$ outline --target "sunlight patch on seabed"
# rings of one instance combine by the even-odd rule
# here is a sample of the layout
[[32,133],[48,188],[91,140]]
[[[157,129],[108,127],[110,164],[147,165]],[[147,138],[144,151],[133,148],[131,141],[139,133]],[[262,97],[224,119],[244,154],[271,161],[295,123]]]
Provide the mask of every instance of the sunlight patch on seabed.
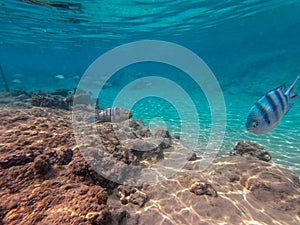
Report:
[[[291,122],[289,121],[284,123],[270,133],[265,135],[257,135],[251,134],[245,131],[243,126],[240,122],[240,120],[235,121],[229,120],[228,122],[224,140],[219,152],[218,156],[228,156],[230,152],[234,147],[238,141],[245,140],[249,140],[255,142],[259,144],[263,147],[271,154],[273,163],[290,169],[300,174],[300,155],[299,136],[298,127],[290,127]],[[200,129],[199,144],[192,149],[201,156],[205,152],[210,133],[210,125],[204,120],[205,116],[201,114],[200,123]],[[171,122],[170,121],[168,128],[171,134],[180,136],[177,125]],[[193,139],[193,135],[188,134],[193,132],[193,123],[188,126],[190,130],[186,130],[187,134],[184,134],[188,141],[189,137]]]
[[[57,213],[64,212],[68,212],[72,215],[70,216],[78,215],[78,214],[75,210],[68,208],[59,208],[57,209],[53,209],[49,211],[52,213]],[[90,214],[89,212],[87,215]],[[99,212],[98,213],[99,215]]]
[[[190,190],[189,179],[184,173],[190,170],[184,170],[178,173],[177,177],[172,178],[165,182],[163,182],[154,187],[149,187],[152,191],[163,190],[163,194],[156,197],[159,199],[150,199],[147,205],[144,209],[140,209],[140,213],[147,211],[151,214],[155,215],[156,220],[156,224],[194,224],[195,221],[205,221],[209,224],[241,224],[258,224],[262,225],[275,224],[287,225],[284,221],[276,220],[279,215],[273,215],[271,209],[278,206],[270,202],[270,205],[264,205],[258,202],[252,187],[259,183],[261,179],[268,177],[268,172],[269,168],[274,168],[274,165],[263,164],[264,171],[260,166],[255,166],[250,170],[245,171],[246,174],[243,174],[243,179],[238,182],[228,183],[229,187],[228,191],[221,191],[225,190],[219,186],[218,194],[218,198],[214,198],[205,195],[197,196],[192,195]],[[203,174],[197,173],[192,176],[196,180],[204,179],[210,183],[217,184],[212,173]],[[230,216],[226,215],[221,215],[217,212],[209,208],[218,206],[221,211],[220,205],[221,203],[228,206],[228,210],[234,213]],[[291,200],[298,197],[297,195],[292,195]],[[275,179],[272,183],[276,183],[281,181]],[[215,216],[215,221],[211,220],[212,215]],[[222,180],[222,185],[225,185]],[[241,221],[240,223],[236,221]]]
[[251,220],[253,221],[243,220],[243,223],[247,225],[265,225],[265,223],[261,223],[257,221]]

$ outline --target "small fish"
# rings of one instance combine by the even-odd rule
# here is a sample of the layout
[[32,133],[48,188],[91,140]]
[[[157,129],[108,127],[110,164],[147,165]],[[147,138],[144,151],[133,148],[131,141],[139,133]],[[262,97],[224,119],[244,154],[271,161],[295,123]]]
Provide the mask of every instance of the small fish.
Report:
[[59,74],[61,75],[56,75],[55,78],[60,79],[64,79],[65,78],[64,75],[63,75]]
[[297,94],[293,92],[294,87],[300,76],[299,74],[296,79],[286,92],[283,85],[275,89],[270,91],[263,96],[253,105],[248,114],[246,125],[246,130],[252,133],[257,134],[263,134],[268,132],[274,129],[278,125],[285,114],[290,110],[293,105],[294,104],[289,101],[296,98]]
[[17,84],[21,84],[23,82],[19,79],[15,79],[13,80],[12,81],[12,82]]
[[132,118],[132,116],[131,112],[126,109],[122,108],[112,107],[114,108],[96,109],[95,117],[91,118],[88,118],[87,121],[88,123],[95,122],[121,122],[126,120]]

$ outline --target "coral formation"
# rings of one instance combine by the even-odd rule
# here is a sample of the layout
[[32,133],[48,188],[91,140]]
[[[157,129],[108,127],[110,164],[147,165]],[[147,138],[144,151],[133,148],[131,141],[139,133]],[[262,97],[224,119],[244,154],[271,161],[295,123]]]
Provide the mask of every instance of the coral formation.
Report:
[[243,140],[238,143],[230,153],[230,155],[238,155],[250,158],[257,158],[259,159],[267,162],[271,160],[271,155],[261,146],[255,143],[249,141]]
[[74,96],[74,90],[70,89],[57,89],[51,92],[47,91],[43,91],[37,90],[38,91],[29,92],[19,89],[8,92],[0,92],[0,107],[19,108],[32,108],[32,106],[49,108],[58,109],[71,110],[74,98],[78,104],[91,104],[97,101],[91,97],[91,94],[86,92],[82,90],[77,90],[77,94]]
[[196,181],[198,182],[194,182],[190,187],[190,192],[195,193],[197,195],[206,195],[214,197],[216,197],[218,196],[217,193],[210,183],[203,181]]
[[50,170],[51,166],[49,158],[47,155],[40,155],[36,157],[33,164],[33,168],[36,174],[45,175]]

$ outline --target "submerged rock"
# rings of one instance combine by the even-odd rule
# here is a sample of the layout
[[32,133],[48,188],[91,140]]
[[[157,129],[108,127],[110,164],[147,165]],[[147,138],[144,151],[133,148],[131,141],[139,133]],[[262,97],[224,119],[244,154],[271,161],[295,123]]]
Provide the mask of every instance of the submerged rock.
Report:
[[189,158],[188,156],[188,160],[190,161],[194,161],[202,158],[198,156],[197,155],[194,151]]
[[118,195],[117,195],[120,199],[121,204],[125,205],[129,203],[143,207],[148,200],[149,200],[149,196],[144,192],[142,191],[142,187],[137,188],[129,186],[120,185],[118,188]]
[[61,152],[57,159],[57,163],[61,165],[67,165],[72,161],[73,157],[73,150],[71,149],[66,149],[68,150],[63,150],[62,153]]
[[33,161],[34,159],[34,155],[31,153],[28,154],[14,155],[5,159],[4,161],[0,160],[0,167],[3,167],[1,168],[6,169],[15,166],[19,166],[24,165],[28,163]]
[[238,155],[245,157],[254,158],[256,158],[260,160],[265,161],[267,162],[271,160],[271,155],[261,146],[255,143],[248,141],[244,140],[239,142],[238,143],[230,153],[231,156]]
[[148,195],[145,193],[138,190],[137,191],[133,193],[133,194],[129,196],[129,202],[134,203],[132,204],[138,205],[142,208],[149,199]]
[[198,182],[194,182],[189,188],[190,192],[195,193],[197,195],[206,195],[214,197],[216,197],[218,196],[216,191],[212,186],[210,183],[201,181],[196,181]]
[[37,174],[44,175],[50,170],[51,166],[50,161],[48,156],[44,155],[39,155],[39,156],[35,158],[33,165],[34,170]]

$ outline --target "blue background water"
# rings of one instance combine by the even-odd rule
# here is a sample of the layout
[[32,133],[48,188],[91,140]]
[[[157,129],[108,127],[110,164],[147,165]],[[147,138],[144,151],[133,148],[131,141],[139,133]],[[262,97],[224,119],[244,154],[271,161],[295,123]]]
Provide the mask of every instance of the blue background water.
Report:
[[[227,154],[237,141],[244,139],[251,140],[263,145],[271,152],[274,162],[289,166],[300,173],[300,101],[296,98],[294,106],[285,117],[277,129],[265,135],[254,135],[245,132],[244,125],[249,108],[265,92],[286,82],[290,84],[300,72],[300,1],[269,1],[265,4],[260,1],[170,1],[166,0],[156,1],[147,0],[125,1],[80,1],[82,8],[64,9],[27,3],[20,1],[0,0],[0,61],[11,88],[22,88],[27,90],[67,88],[76,87],[83,73],[92,62],[103,53],[119,45],[138,40],[155,39],[174,42],[188,48],[200,56],[213,71],[223,91],[226,103],[227,115],[227,129],[221,153]],[[115,94],[127,83],[137,78],[149,75],[164,76],[180,83],[193,99],[198,110],[201,127],[201,140],[205,145],[211,125],[209,107],[201,90],[195,88],[183,73],[173,68],[144,64],[123,69],[111,81],[111,85],[107,85],[104,96],[99,102],[102,107],[109,107]],[[146,98],[137,103],[133,109],[134,117],[143,119],[148,124],[159,116],[166,122],[169,129],[174,133],[178,133],[180,129],[180,122],[176,109],[167,102],[156,98]],[[147,82],[136,88],[147,88]],[[65,79],[56,78],[60,73]],[[295,88],[300,92],[300,83]]]

